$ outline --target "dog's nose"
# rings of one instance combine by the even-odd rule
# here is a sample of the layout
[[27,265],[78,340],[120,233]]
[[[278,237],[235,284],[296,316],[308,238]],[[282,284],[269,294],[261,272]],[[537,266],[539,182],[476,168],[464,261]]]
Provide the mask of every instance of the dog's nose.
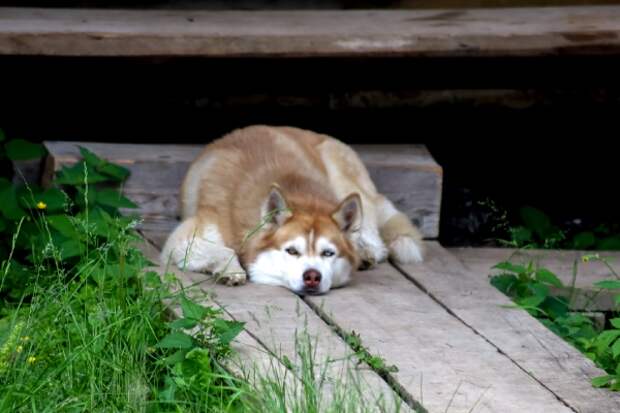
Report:
[[304,272],[303,275],[304,286],[307,288],[311,288],[313,289],[318,287],[321,281],[321,273],[318,271],[314,269],[309,269]]

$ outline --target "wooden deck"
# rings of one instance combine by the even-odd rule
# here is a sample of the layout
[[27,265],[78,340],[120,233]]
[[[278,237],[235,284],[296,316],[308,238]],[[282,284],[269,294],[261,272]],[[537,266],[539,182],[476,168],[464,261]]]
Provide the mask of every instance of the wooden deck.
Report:
[[[557,337],[526,312],[504,307],[511,301],[489,284],[485,267],[473,267],[466,251],[448,251],[434,241],[427,241],[428,254],[423,264],[399,267],[386,263],[371,270],[357,273],[351,285],[331,291],[325,296],[300,297],[283,288],[251,284],[238,287],[226,287],[215,284],[204,274],[175,272],[186,286],[195,285],[203,292],[215,293],[214,299],[205,297],[225,309],[229,317],[246,322],[246,330],[234,345],[239,352],[238,367],[242,371],[250,366],[264,370],[286,371],[289,366],[284,360],[296,361],[296,338],[302,330],[313,338],[318,359],[332,360],[325,369],[329,384],[342,380],[343,371],[352,369],[363,386],[367,404],[379,411],[394,411],[373,403],[378,398],[402,404],[406,410],[437,412],[584,412],[599,413],[620,411],[620,394],[593,388],[589,379],[604,373],[575,349]],[[367,365],[347,362],[352,351],[342,337],[355,331],[371,353],[382,356],[389,365],[397,366],[398,372],[379,374]],[[166,234],[151,227],[146,233],[145,251],[155,261]],[[178,156],[178,162],[171,162],[166,172],[180,181],[189,160],[183,157],[195,152],[190,151],[181,156],[171,147],[164,154],[172,159]],[[47,143],[53,159],[48,164],[52,169],[75,160],[54,151],[69,144]],[[122,146],[126,160],[139,159],[144,153],[129,151],[130,146]],[[139,186],[140,172],[136,172],[127,184],[127,189]],[[147,166],[136,161],[124,163],[133,171]],[[159,189],[172,191],[174,187],[159,183]],[[421,164],[433,165],[429,155]],[[381,156],[381,150],[376,148],[375,158]]]
[[620,6],[586,6],[506,9],[400,10],[250,11],[106,10],[0,8],[0,55],[87,56],[126,56],[279,57],[307,57],[436,56],[540,56],[573,54],[616,53],[620,50]]

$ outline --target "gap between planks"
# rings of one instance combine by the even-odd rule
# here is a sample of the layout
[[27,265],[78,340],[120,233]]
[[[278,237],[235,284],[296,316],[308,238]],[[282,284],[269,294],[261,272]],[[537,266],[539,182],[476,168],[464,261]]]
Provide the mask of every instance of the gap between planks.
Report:
[[458,320],[482,338],[519,368],[552,393],[573,411],[583,413],[620,412],[620,394],[603,389],[597,389],[591,386],[590,380],[594,377],[606,374],[576,349],[557,336],[525,311],[514,307],[510,299],[490,285],[487,279],[469,271],[460,261],[437,243],[429,242],[427,260],[421,265],[396,266],[402,274]]
[[[303,339],[306,332],[308,338],[314,341],[316,361],[321,372],[329,381],[346,383],[357,390],[366,407],[370,406],[378,411],[412,411],[425,412],[426,410],[409,395],[400,392],[378,375],[365,363],[361,363],[352,356],[353,352],[346,343],[327,325],[318,317],[306,303],[293,293],[281,288],[254,284],[244,287],[228,287],[215,284],[202,274],[183,271],[170,267],[169,271],[193,285],[198,285],[208,294],[214,292],[213,302],[225,311],[229,317],[246,323],[244,342],[235,348],[242,351],[240,363],[247,365],[254,358],[258,359],[257,369],[273,369],[273,362],[278,364],[277,373],[282,375],[285,367],[282,359],[296,360],[297,338]],[[145,250],[147,257],[155,262],[159,261],[159,249],[146,238],[148,246]],[[247,351],[243,348],[248,344],[248,339],[264,351]],[[291,379],[287,385],[291,388],[301,385],[299,380]],[[334,390],[342,390],[329,384],[325,394],[331,395]],[[247,288],[252,288],[252,294],[243,296],[239,292],[248,292]],[[299,335],[298,327],[305,330]],[[247,366],[240,369],[247,371]]]
[[[361,335],[363,343],[372,354],[384,357],[389,365],[395,364],[401,370],[385,380],[410,402],[417,400],[430,411],[468,412],[489,412],[532,411],[565,412],[577,411],[558,401],[556,395],[543,386],[483,337],[476,334],[457,317],[445,311],[445,307],[434,301],[423,291],[390,265],[383,265],[373,271],[359,272],[351,286],[331,291],[325,296],[304,297],[314,320],[318,319],[315,312],[330,325],[339,327],[341,336],[348,331],[356,331]],[[246,287],[235,288],[221,287],[217,294],[223,294],[228,308],[232,305],[232,313],[246,318],[248,302],[240,299]],[[262,295],[265,301],[285,295],[290,299],[299,299],[289,290],[252,284],[252,296]],[[250,329],[255,328],[260,335],[261,325],[249,325]],[[283,322],[295,324],[289,315]],[[336,335],[323,324],[323,328],[331,335]],[[420,391],[424,381],[427,387]],[[510,338],[519,339],[518,334]]]

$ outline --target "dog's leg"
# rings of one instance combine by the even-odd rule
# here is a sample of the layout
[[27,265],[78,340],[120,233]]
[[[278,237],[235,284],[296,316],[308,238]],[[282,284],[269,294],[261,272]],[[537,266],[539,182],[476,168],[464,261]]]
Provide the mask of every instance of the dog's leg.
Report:
[[183,270],[211,273],[215,276],[217,281],[229,285],[240,285],[246,282],[246,273],[243,269],[234,250],[225,246],[216,224],[202,223],[194,216],[183,221],[173,232],[169,237],[162,251],[161,260],[164,264],[171,263]]
[[392,202],[382,195],[379,195],[377,199],[377,215],[381,237],[388,247],[390,257],[397,262],[404,263],[420,262],[423,261],[423,251],[422,237],[418,229],[412,223],[406,215],[396,209]]

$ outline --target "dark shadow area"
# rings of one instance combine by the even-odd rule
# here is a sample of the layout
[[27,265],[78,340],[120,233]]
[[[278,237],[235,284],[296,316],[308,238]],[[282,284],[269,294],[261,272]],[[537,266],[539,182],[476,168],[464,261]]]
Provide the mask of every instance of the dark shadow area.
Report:
[[547,212],[557,222],[580,220],[578,225],[619,221],[616,191],[618,176],[618,121],[620,113],[620,58],[607,56],[568,57],[560,56],[551,58],[425,59],[176,59],[43,58],[1,57],[0,125],[9,136],[37,140],[74,140],[154,143],[158,142],[205,143],[232,129],[255,123],[299,126],[330,134],[350,143],[425,143],[445,171],[441,241],[447,244],[478,245],[490,238],[488,208],[478,202],[492,200],[515,216],[522,205],[533,205]]

